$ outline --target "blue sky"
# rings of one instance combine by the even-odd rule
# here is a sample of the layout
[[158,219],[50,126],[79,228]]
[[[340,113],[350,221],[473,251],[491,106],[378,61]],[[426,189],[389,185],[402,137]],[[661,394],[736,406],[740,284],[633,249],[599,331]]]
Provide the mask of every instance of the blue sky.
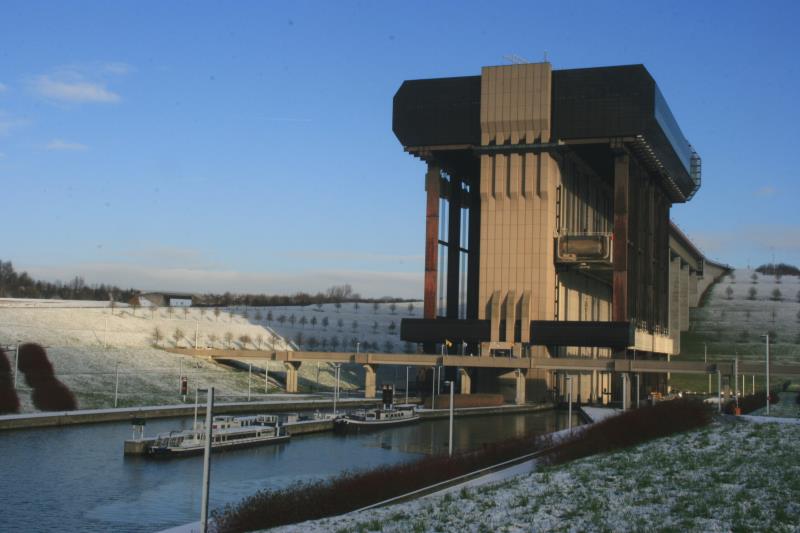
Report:
[[555,69],[643,63],[655,78],[685,134],[703,157],[703,186],[693,201],[673,208],[673,219],[713,258],[739,266],[776,259],[800,264],[800,208],[797,88],[799,84],[796,27],[800,7],[792,2],[619,2],[293,2],[24,2],[4,2],[0,18],[0,176],[4,222],[0,237],[0,256],[38,277],[63,280],[81,274],[90,282],[109,282],[146,288],[284,292],[321,289],[333,283],[349,282],[365,295],[421,295],[424,218],[423,164],[404,153],[391,131],[391,98],[404,79],[479,74],[482,65],[503,64],[510,53],[538,62],[546,52]]

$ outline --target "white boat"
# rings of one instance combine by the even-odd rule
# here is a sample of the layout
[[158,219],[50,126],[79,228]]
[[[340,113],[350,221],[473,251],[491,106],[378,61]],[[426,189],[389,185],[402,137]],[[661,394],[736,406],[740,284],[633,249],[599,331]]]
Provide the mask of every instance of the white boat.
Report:
[[339,431],[346,431],[349,429],[376,429],[415,422],[419,420],[420,416],[413,405],[397,405],[371,409],[364,409],[351,412],[335,419],[334,424],[334,428]]
[[[222,415],[212,417],[212,439],[211,446],[212,450],[226,450],[288,441],[290,437],[279,423],[276,415],[233,416]],[[203,453],[206,441],[206,429],[204,423],[196,423],[194,428],[190,430],[180,430],[159,434],[147,450],[147,454],[154,457],[182,456]]]

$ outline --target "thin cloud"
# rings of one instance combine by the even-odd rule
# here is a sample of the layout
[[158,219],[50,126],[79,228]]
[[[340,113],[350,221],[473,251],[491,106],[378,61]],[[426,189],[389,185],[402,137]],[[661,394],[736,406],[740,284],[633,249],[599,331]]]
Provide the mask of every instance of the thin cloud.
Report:
[[132,72],[134,69],[132,66],[123,62],[109,62],[102,65],[102,70],[110,74],[117,75],[126,75]]
[[34,90],[42,96],[50,100],[69,103],[116,103],[122,99],[118,94],[106,88],[104,84],[78,79],[67,80],[48,75],[42,75],[35,78],[33,82]]
[[770,186],[765,186],[758,189],[753,194],[758,197],[771,197],[775,195],[777,191],[774,187]]
[[7,91],[8,87],[6,84],[0,82],[0,93]]
[[54,139],[47,144],[46,149],[50,151],[83,151],[88,149],[88,146],[80,143],[74,142],[65,141],[61,139]]
[[0,136],[5,136],[10,134],[12,130],[24,125],[29,122],[25,119],[19,119],[8,115],[0,110]]
[[103,283],[149,290],[170,290],[186,292],[239,293],[257,293],[290,294],[298,291],[311,292],[323,291],[332,285],[351,284],[354,290],[368,297],[393,296],[418,299],[422,293],[422,274],[418,273],[345,270],[324,270],[289,272],[251,272],[182,268],[157,268],[142,265],[113,263],[84,263],[77,265],[67,265],[56,267],[38,267],[31,265],[19,265],[35,278],[54,281],[70,279],[77,275],[83,276],[87,283]]

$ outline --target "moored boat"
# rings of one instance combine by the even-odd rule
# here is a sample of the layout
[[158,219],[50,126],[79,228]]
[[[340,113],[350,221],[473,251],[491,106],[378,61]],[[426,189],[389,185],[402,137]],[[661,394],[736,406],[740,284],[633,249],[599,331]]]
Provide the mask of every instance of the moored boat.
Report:
[[[212,423],[211,447],[213,451],[248,447],[283,442],[289,440],[290,436],[279,423],[277,415],[259,415],[238,417],[226,415],[213,416]],[[206,428],[204,423],[196,423],[192,429],[175,431],[159,434],[147,449],[147,455],[154,457],[164,457],[185,456],[203,453],[206,442]]]
[[377,429],[416,422],[421,418],[413,405],[399,405],[370,409],[364,409],[351,412],[335,419],[334,424],[334,429],[339,432],[346,432],[350,430],[369,429]]

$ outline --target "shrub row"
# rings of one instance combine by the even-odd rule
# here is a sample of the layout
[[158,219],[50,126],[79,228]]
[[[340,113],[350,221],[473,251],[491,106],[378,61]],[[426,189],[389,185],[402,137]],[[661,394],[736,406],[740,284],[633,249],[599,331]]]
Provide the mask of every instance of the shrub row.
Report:
[[628,447],[650,440],[704,426],[710,423],[713,409],[699,400],[688,399],[684,398],[663,402],[629,411],[588,426],[574,437],[557,445],[548,452],[546,461],[550,464],[559,464],[591,455]]

